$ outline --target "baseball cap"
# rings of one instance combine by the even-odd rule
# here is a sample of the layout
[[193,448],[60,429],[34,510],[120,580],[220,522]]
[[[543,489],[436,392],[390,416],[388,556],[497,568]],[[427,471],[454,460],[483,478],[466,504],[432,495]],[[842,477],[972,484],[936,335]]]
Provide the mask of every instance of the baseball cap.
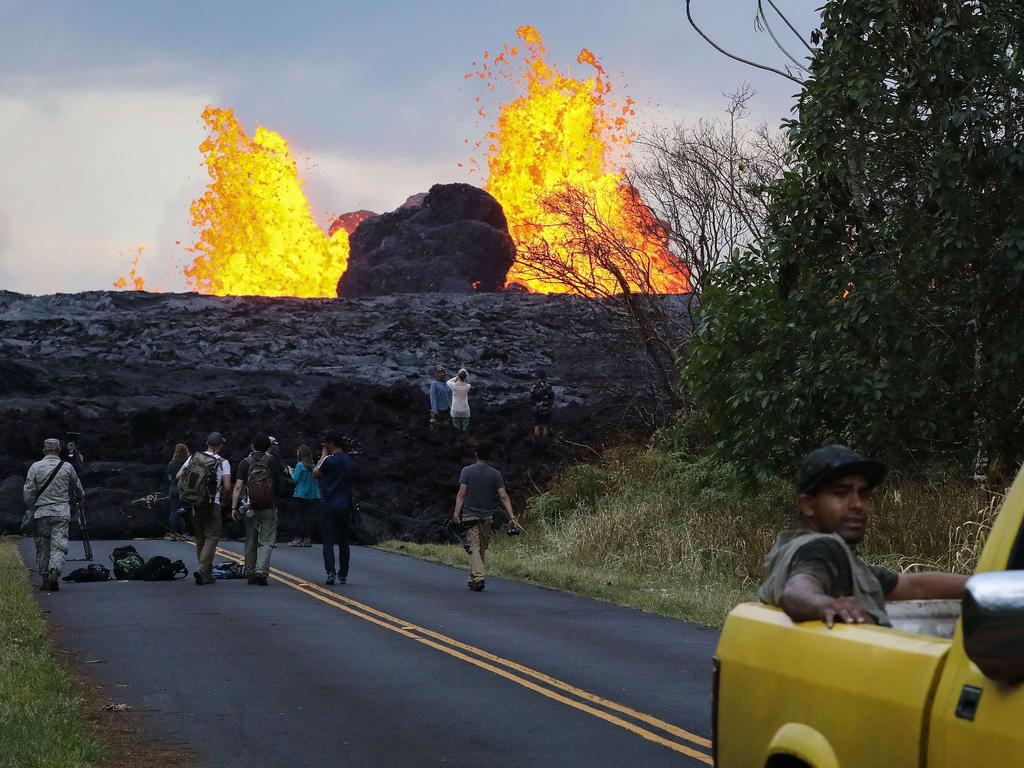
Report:
[[221,445],[225,443],[225,439],[221,433],[215,431],[210,433],[207,438],[207,445]]
[[826,483],[840,477],[852,475],[862,475],[872,487],[877,485],[886,477],[887,467],[883,462],[868,458],[846,446],[835,444],[816,449],[808,453],[801,462],[797,475],[797,488],[799,494],[812,493]]
[[330,443],[337,446],[344,447],[347,441],[343,433],[337,430],[328,430],[323,433],[322,440],[323,443]]
[[55,438],[46,438],[44,442],[43,448],[44,452],[52,452],[61,450],[61,443],[59,439]]

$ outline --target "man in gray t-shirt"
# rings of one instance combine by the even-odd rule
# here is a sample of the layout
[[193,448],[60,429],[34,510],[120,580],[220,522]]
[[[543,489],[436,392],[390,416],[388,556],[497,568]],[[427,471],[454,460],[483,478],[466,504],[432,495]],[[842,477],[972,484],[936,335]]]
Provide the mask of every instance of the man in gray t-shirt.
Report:
[[474,591],[483,591],[485,582],[484,560],[490,536],[493,515],[499,504],[503,506],[510,522],[518,525],[501,473],[489,464],[492,448],[489,443],[482,441],[476,445],[476,463],[463,468],[459,481],[460,485],[455,504],[453,519],[456,525],[466,526],[466,537],[469,548],[469,564],[470,570],[468,588]]

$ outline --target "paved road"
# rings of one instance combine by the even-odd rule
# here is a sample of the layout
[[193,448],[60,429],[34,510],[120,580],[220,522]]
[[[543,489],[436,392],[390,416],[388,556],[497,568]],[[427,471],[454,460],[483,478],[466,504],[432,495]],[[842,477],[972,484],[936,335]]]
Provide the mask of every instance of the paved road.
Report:
[[[700,766],[709,764],[710,669],[717,631],[493,577],[484,593],[469,593],[460,570],[366,548],[354,548],[349,585],[323,587],[319,549],[278,548],[274,554],[275,577],[265,589],[236,580],[198,588],[191,578],[173,583],[119,582],[63,585],[58,594],[38,593],[62,643],[84,660],[103,660],[85,668],[107,686],[111,696],[138,709],[155,737],[189,744],[205,768],[447,766]],[[194,566],[194,549],[184,542],[132,541],[144,558],[160,553]],[[95,559],[105,561],[118,542],[95,542]],[[239,543],[224,543],[224,553],[242,551]],[[30,541],[25,540],[21,552],[30,563]]]

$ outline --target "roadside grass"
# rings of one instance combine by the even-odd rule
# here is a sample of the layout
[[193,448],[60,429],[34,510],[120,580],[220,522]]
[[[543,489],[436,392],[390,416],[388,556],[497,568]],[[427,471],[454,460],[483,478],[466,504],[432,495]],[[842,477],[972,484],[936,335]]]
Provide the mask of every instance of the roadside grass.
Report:
[[[778,478],[752,490],[736,467],[702,458],[691,459],[656,444],[652,448],[609,450],[599,463],[574,465],[564,470],[547,492],[530,499],[521,520],[529,531],[519,538],[496,534],[488,559],[488,572],[665,615],[719,627],[736,603],[753,599],[762,575],[762,563],[778,532],[794,526],[793,485]],[[929,482],[896,478],[876,493],[876,513],[862,552],[865,559],[900,571],[934,568],[971,572],[997,510],[999,497],[979,501],[973,486],[949,480]],[[466,555],[459,545],[417,544],[393,541],[381,545],[387,549],[465,568]]]
[[90,768],[98,764],[104,754],[83,718],[82,704],[76,685],[58,661],[50,642],[40,610],[33,597],[25,566],[11,540],[0,539],[0,768]]

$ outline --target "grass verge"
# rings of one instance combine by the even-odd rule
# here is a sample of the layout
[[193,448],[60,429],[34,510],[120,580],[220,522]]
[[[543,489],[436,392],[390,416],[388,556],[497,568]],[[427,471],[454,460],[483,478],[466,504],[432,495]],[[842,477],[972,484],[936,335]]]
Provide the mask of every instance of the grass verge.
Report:
[[[735,604],[753,598],[762,575],[762,563],[778,532],[794,526],[795,501],[791,484],[779,478],[753,490],[737,467],[705,458],[690,458],[657,444],[650,448],[609,451],[598,464],[569,466],[545,493],[530,500],[522,518],[529,534],[514,539],[498,534],[488,556],[488,572],[678,618],[719,627]],[[948,479],[933,481],[895,479],[875,492],[876,510],[871,529],[861,551],[866,560],[900,571],[935,569],[971,572],[1002,498],[978,499],[974,487]],[[415,544],[394,541],[382,544],[383,548],[465,568],[466,554],[457,545]]]
[[4,768],[92,768],[103,758],[103,751],[94,738],[83,716],[82,702],[74,682],[59,662],[47,635],[46,627],[37,604],[33,598],[27,570],[11,540],[0,539],[0,746],[0,765]]

